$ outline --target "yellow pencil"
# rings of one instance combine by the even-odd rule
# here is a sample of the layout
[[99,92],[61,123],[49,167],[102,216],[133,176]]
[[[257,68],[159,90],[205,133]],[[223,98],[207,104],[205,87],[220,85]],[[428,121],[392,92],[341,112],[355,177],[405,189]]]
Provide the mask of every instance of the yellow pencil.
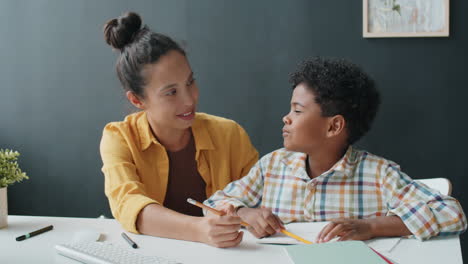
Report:
[[[215,214],[221,216],[225,214],[221,211],[215,209],[211,207],[204,205],[204,204],[197,201],[193,199],[189,198],[187,200],[188,204],[189,203],[196,206],[209,211]],[[241,225],[246,226],[246,227],[250,225],[247,224],[249,223],[241,222]]]
[[313,242],[307,240],[288,231],[284,229],[281,229],[281,233],[282,233],[297,240],[306,244],[313,244]]
[[[203,209],[205,209],[217,215],[223,215],[225,214],[221,211],[215,209],[197,201],[193,199],[189,198],[188,197],[187,202]],[[288,236],[306,244],[313,244],[313,242],[307,240],[301,237],[290,232],[285,229],[281,229],[280,232]],[[245,222],[241,222],[241,226],[242,225],[248,228],[249,224]]]

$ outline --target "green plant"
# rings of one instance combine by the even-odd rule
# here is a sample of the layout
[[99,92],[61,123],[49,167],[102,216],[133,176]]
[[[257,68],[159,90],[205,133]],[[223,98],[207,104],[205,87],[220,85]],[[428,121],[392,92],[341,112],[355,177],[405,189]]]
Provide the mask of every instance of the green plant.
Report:
[[21,155],[16,151],[14,151],[7,149],[0,149],[0,188],[6,187],[16,182],[19,182],[25,179],[29,179],[26,173],[22,172],[17,162],[17,158]]
[[392,7],[392,11],[394,11],[398,12],[398,13],[401,17],[401,6],[398,4],[397,4],[395,0],[393,0]]

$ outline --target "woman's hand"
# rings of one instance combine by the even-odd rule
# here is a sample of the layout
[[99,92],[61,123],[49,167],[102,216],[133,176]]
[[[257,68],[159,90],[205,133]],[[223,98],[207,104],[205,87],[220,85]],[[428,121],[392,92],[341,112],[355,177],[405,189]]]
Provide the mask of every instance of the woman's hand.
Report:
[[237,215],[245,222],[249,224],[248,230],[252,233],[255,237],[260,238],[267,236],[272,235],[280,231],[284,226],[280,219],[275,215],[269,209],[261,208],[248,208],[242,207],[237,210]]
[[226,215],[220,216],[212,214],[208,214],[207,216],[198,218],[201,220],[196,224],[199,231],[199,241],[215,247],[221,248],[234,247],[238,245],[242,240],[243,236],[243,232],[239,232],[241,227],[240,222],[241,222],[240,217],[230,215]]
[[351,240],[366,240],[370,239],[374,237],[373,226],[373,220],[369,219],[340,219],[332,221],[323,228],[318,235],[316,239],[317,243],[327,242],[336,237],[339,237],[338,241]]
[[[220,206],[216,206],[216,208],[215,209],[222,212],[225,215],[237,216],[236,213],[236,209],[232,204],[226,203]],[[211,212],[209,210],[207,214],[214,214]]]

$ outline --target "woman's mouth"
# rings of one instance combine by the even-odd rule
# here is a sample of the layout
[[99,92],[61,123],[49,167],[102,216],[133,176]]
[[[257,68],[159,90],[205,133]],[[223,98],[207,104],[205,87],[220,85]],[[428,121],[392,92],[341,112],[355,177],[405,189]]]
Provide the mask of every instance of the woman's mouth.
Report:
[[188,111],[190,112],[186,112],[178,115],[176,116],[184,120],[189,121],[187,120],[192,120],[194,118],[195,114],[193,111]]

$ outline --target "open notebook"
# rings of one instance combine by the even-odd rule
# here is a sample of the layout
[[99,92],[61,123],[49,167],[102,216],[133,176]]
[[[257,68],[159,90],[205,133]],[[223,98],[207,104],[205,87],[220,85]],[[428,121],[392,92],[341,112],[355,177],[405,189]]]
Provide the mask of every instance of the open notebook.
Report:
[[[286,229],[291,232],[309,241],[314,242],[318,234],[326,224],[330,222],[313,222],[311,223],[292,223],[285,225]],[[367,245],[378,251],[389,252],[398,244],[401,238],[397,237],[392,237],[390,238],[381,238],[364,241]],[[300,244],[304,244],[296,240],[281,233],[279,233],[272,236],[260,239],[257,239],[256,243],[265,244],[291,245]],[[330,242],[328,243],[333,243],[336,239]]]
[[392,262],[388,262],[379,256],[373,251],[362,241],[346,241],[342,242],[338,242],[307,245],[297,245],[286,247],[284,249],[294,264],[326,263],[329,264],[375,264],[386,264]]

